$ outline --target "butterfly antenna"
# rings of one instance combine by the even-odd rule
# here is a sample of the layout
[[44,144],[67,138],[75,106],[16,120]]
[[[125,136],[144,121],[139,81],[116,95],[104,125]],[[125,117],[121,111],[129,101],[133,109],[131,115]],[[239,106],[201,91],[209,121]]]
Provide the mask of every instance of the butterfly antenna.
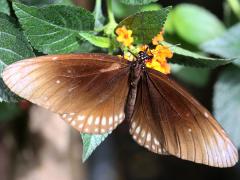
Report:
[[129,49],[128,52],[129,52],[136,58],[138,57],[131,51]]

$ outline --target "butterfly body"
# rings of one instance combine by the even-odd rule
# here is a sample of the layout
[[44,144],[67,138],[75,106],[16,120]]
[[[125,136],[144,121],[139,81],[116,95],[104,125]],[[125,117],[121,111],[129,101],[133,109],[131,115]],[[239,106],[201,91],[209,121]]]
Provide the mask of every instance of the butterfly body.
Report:
[[128,120],[130,124],[130,133],[135,141],[140,145],[153,152],[158,154],[173,155],[180,158],[191,161],[217,167],[229,167],[234,165],[238,160],[238,152],[228,136],[210,113],[188,93],[175,82],[165,75],[154,70],[145,67],[145,62],[149,57],[145,52],[140,52],[135,61],[130,62],[118,57],[102,54],[76,54],[54,55],[45,56],[19,61],[7,67],[2,74],[3,79],[6,85],[14,92],[20,96],[34,103],[59,114],[64,120],[81,133],[97,134],[101,134],[112,131],[125,120]]
[[129,85],[129,91],[128,96],[126,101],[125,110],[125,120],[131,120],[132,117],[135,104],[137,95],[138,84],[141,77],[144,72],[146,67],[144,62],[150,58],[146,53],[141,51],[139,54],[140,54],[136,59],[136,60],[131,62],[130,68]]

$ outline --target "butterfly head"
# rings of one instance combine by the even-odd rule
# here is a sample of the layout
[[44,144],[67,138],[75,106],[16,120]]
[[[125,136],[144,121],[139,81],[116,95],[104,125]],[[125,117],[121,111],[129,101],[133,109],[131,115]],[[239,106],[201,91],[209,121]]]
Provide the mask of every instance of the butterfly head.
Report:
[[148,60],[152,59],[153,56],[148,55],[146,51],[140,51],[138,54],[138,60],[141,62],[146,62]]

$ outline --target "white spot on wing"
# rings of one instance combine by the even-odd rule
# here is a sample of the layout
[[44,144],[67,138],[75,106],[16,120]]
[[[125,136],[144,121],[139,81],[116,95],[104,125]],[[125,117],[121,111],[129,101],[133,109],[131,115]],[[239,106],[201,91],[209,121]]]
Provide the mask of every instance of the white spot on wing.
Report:
[[99,125],[100,119],[99,115],[98,117],[96,117],[95,121],[95,125]]
[[208,112],[204,112],[204,115],[207,119],[209,116]]
[[138,135],[141,129],[140,126],[138,126],[135,131]]
[[88,119],[88,124],[91,125],[93,120],[93,116],[91,115]]
[[82,129],[84,124],[82,123],[78,126],[81,130]]
[[117,122],[118,120],[118,116],[116,114],[114,117],[114,121]]
[[83,115],[79,115],[78,118],[79,121],[81,121],[85,119],[85,116]]
[[75,126],[76,125],[76,121],[74,119],[71,123],[72,126]]
[[55,56],[51,59],[53,60],[57,60],[58,58],[59,57]]
[[133,130],[136,126],[136,123],[134,121],[132,124],[132,125]]
[[147,139],[145,140],[150,141],[151,139],[151,133],[147,133]]
[[112,125],[113,123],[113,117],[111,115],[109,118],[109,125]]
[[56,82],[57,84],[61,84],[59,83],[62,81],[58,80]]
[[104,115],[102,118],[101,124],[104,126],[106,125],[106,117]]

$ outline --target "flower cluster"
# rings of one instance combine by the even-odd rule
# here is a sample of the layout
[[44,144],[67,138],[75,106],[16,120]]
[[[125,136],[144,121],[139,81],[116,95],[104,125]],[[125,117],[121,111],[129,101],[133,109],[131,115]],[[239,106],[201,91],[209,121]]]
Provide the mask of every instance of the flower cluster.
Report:
[[[152,43],[155,47],[154,49],[150,49],[147,45],[141,45],[137,47],[138,52],[139,51],[146,51],[149,55],[153,56],[153,58],[147,61],[146,63],[146,67],[154,69],[161,72],[161,73],[168,74],[170,73],[170,66],[167,61],[168,58],[172,58],[173,54],[169,47],[160,43],[164,41],[163,35],[164,31],[162,31],[152,39]],[[121,43],[125,46],[130,48],[133,42],[132,32],[131,30],[127,30],[125,26],[122,27],[118,28],[117,28],[116,32],[117,36],[117,41]],[[134,58],[132,54],[128,52],[124,54],[124,58],[128,60],[133,60]]]
[[160,45],[158,45],[154,48],[156,49],[151,50],[152,55],[153,53],[153,58],[150,60],[146,62],[146,66],[150,68],[152,68],[161,72],[165,74],[169,74],[170,72],[170,66],[167,61],[167,58],[172,58],[173,54],[171,50],[170,50],[168,46]]
[[117,28],[116,33],[118,35],[117,37],[117,41],[122,43],[124,46],[128,47],[133,43],[132,30],[127,30],[125,26],[121,26],[123,27]]

